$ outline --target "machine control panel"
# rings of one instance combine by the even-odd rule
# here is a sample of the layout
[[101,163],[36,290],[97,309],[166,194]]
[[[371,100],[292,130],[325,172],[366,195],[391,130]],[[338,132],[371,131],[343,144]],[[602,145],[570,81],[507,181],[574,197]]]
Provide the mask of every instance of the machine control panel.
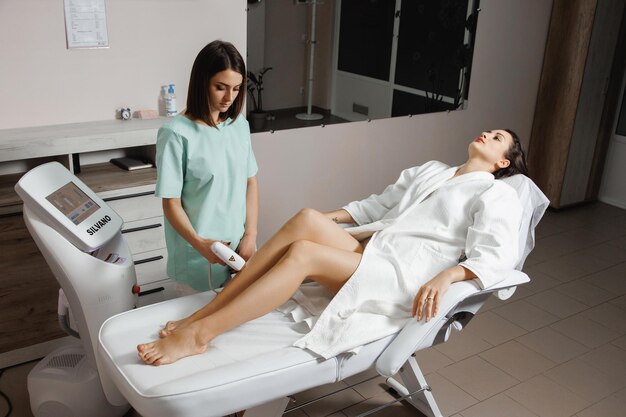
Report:
[[102,246],[116,235],[122,229],[123,219],[78,178],[58,162],[51,162],[39,166],[26,173],[15,185],[15,190],[26,206],[78,248],[83,251],[90,252]]

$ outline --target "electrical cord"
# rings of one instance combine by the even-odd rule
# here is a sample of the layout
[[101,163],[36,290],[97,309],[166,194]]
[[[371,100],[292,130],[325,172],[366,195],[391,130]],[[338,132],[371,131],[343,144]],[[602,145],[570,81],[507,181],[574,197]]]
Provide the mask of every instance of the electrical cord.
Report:
[[[0,391],[0,397],[4,399],[6,402],[8,407],[8,411],[7,412],[3,417],[8,417],[11,415],[13,407],[12,408],[12,404],[9,398],[4,392]],[[1,378],[4,372],[4,369],[0,369],[0,378]]]

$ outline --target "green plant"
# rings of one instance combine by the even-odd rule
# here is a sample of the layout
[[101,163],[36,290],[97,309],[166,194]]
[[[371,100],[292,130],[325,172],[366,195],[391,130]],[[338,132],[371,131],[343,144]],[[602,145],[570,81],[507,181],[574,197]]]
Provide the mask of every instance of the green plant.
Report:
[[247,83],[247,90],[252,100],[253,110],[255,112],[263,112],[262,100],[263,82],[263,78],[264,74],[271,70],[273,67],[265,67],[256,73],[249,71],[247,73],[248,82]]

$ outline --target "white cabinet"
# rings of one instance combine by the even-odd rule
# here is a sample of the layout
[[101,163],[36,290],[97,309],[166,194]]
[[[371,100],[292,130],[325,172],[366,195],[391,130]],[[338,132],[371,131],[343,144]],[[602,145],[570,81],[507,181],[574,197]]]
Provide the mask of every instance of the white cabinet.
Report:
[[123,196],[119,196],[105,201],[123,218],[124,222],[122,233],[129,246],[136,267],[137,283],[140,288],[138,306],[142,306],[166,300],[175,297],[175,283],[167,278],[166,272],[167,252],[164,237],[164,220],[161,203],[161,199],[155,197],[153,192]]
[[147,192],[145,193],[104,199],[110,207],[123,217],[126,222],[162,216],[162,212],[161,199],[155,197],[153,192]]
[[[163,231],[163,216],[127,222],[125,220],[122,232],[132,254],[135,254],[158,249],[164,246]],[[124,218],[123,213],[121,218]]]
[[162,281],[166,278],[165,274],[167,258],[167,250],[164,248],[132,255],[135,263],[137,282],[141,287],[147,286],[153,283]]

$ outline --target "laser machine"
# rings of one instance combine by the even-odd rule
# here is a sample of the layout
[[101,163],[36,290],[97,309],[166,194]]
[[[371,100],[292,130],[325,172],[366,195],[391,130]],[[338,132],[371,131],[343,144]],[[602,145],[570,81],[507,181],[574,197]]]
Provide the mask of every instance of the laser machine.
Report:
[[[137,301],[135,269],[129,249],[121,234],[122,218],[80,180],[58,162],[51,162],[37,167],[25,174],[14,187],[24,203],[23,210],[25,224],[61,287],[59,298],[60,325],[69,333],[79,338],[75,343],[52,352],[34,367],[28,377],[28,388],[32,412],[37,417],[77,417],[81,416],[102,417],[123,416],[131,407],[103,371],[94,350],[98,343],[98,332],[102,323],[109,317],[135,307]],[[71,313],[73,329],[68,324],[68,309]]]

